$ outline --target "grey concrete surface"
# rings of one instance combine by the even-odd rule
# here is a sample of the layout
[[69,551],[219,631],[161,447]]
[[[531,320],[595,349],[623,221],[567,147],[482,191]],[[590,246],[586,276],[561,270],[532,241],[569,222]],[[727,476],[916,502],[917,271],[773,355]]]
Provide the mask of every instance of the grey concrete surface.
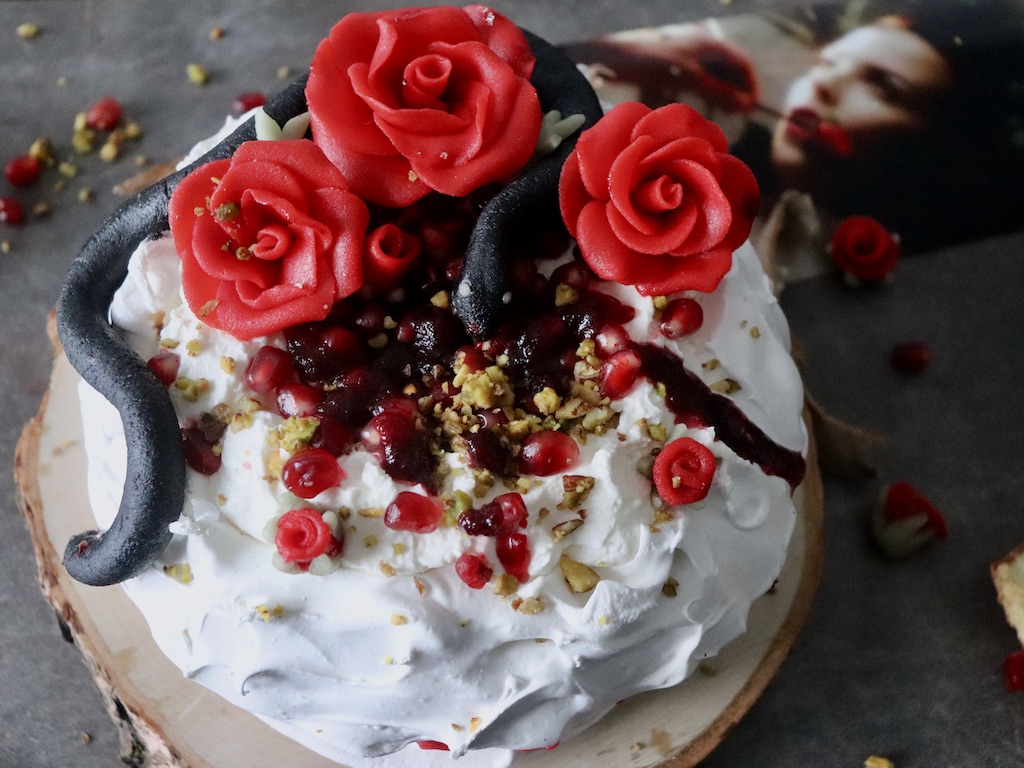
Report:
[[[986,566],[1024,539],[1024,312],[1024,235],[999,238],[901,262],[892,283],[877,292],[854,292],[828,277],[789,288],[783,300],[796,334],[807,348],[809,389],[840,417],[887,433],[877,481],[827,483],[827,566],[809,623],[767,693],[704,764],[708,768],[798,768],[860,766],[869,754],[886,754],[901,768],[1007,768],[1024,764],[1024,694],[1007,694],[999,669],[1017,643],[995,601]],[[257,1],[22,0],[0,2],[0,158],[22,153],[38,135],[50,135],[66,154],[74,115],[101,95],[114,94],[146,132],[116,165],[104,165],[94,156],[81,160],[82,173],[58,192],[50,180],[25,192],[27,201],[49,201],[53,212],[17,228],[0,226],[0,239],[11,246],[0,258],[0,388],[7,404],[0,412],[0,465],[11,468],[15,441],[45,392],[51,357],[44,326],[65,272],[81,244],[119,202],[111,187],[136,171],[130,157],[143,153],[153,162],[166,160],[217,128],[239,91],[277,89],[279,67],[303,68],[320,36],[344,11],[395,6],[394,2]],[[0,484],[0,768],[111,768],[119,764],[116,736],[75,648],[65,643],[51,611],[38,592],[31,546],[16,504],[11,473],[4,471]],[[556,42],[620,28],[775,7],[771,2],[668,1],[648,2],[507,0],[494,7]],[[950,539],[898,565],[881,561],[865,540],[863,507],[884,480],[909,479],[947,513]],[[919,337],[934,348],[935,364],[925,375],[911,380],[893,375],[885,361],[893,342]],[[183,67],[192,60],[209,66],[213,80],[202,89],[186,81]],[[37,22],[43,34],[29,42],[14,35],[19,22]],[[206,33],[218,24],[227,32],[214,43]],[[92,203],[76,199],[84,186],[94,191]]]

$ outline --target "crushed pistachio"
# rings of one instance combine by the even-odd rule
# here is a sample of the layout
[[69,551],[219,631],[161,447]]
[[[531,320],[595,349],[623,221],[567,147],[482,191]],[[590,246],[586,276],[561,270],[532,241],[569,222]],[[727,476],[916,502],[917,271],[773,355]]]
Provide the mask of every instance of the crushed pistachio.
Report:
[[208,34],[208,38],[212,41],[221,40],[225,35],[225,31],[224,27],[218,25],[211,28]]
[[550,415],[555,413],[561,404],[561,398],[555,389],[551,387],[546,387],[534,395],[533,400],[539,411],[545,415]]
[[395,568],[385,561],[381,561],[379,565],[381,571],[385,576],[389,577],[393,577],[398,574]]
[[559,567],[566,582],[571,592],[578,594],[586,593],[594,589],[600,580],[600,576],[591,568],[563,554],[559,560]]
[[199,85],[206,85],[210,80],[210,72],[205,66],[193,62],[186,65],[186,74],[189,81],[194,84]]
[[167,337],[160,340],[159,345],[160,346],[165,349],[174,349],[178,347],[180,342],[176,339],[171,338]]
[[450,308],[450,296],[448,292],[443,290],[436,293],[431,297],[430,301],[433,306],[444,309]]
[[220,301],[216,299],[211,299],[203,304],[199,309],[198,313],[199,317],[206,317],[216,309]]
[[752,326],[749,332],[752,339],[756,340],[761,337],[761,333],[760,329],[756,326]]
[[29,150],[29,155],[40,162],[50,166],[54,165],[56,161],[51,141],[46,137],[39,137],[34,141]]
[[363,540],[364,545],[367,549],[371,549],[378,544],[378,537],[374,535],[366,535]]
[[555,293],[555,305],[561,307],[577,302],[579,299],[579,294],[577,290],[568,284],[563,283],[559,283],[556,288]]
[[200,339],[193,339],[186,342],[185,346],[188,356],[194,357],[198,354],[202,347],[202,343]]
[[240,206],[237,202],[231,201],[221,203],[213,212],[216,219],[221,222],[226,222],[235,219],[240,213]]
[[502,597],[511,595],[515,593],[519,586],[518,580],[514,577],[507,573],[503,573],[497,578],[494,594]]
[[34,23],[27,22],[19,24],[16,28],[16,33],[18,37],[24,40],[32,40],[39,36],[41,32],[40,26]]
[[728,395],[733,394],[741,390],[741,386],[736,380],[729,377],[727,377],[712,383],[709,385],[709,389],[715,392]]
[[189,563],[166,565],[163,568],[164,573],[168,576],[181,584],[186,585],[193,581],[193,576]]
[[864,768],[895,768],[895,764],[890,760],[884,757],[873,755],[867,758],[864,763]]
[[557,505],[559,509],[577,509],[587,497],[597,481],[594,477],[579,475],[564,475],[562,479],[563,489],[563,497],[561,502]]
[[662,588],[662,594],[666,597],[673,598],[678,595],[678,588],[679,584],[678,580],[673,577],[669,577],[666,581]]
[[254,610],[259,618],[264,622],[268,622],[274,619],[281,618],[284,614],[285,610],[283,605],[278,604],[272,608],[265,604],[261,604],[256,606]]
[[518,606],[517,610],[522,613],[528,615],[535,615],[544,611],[545,607],[543,600],[539,597],[528,597]]
[[91,202],[95,197],[94,191],[89,187],[82,187],[77,194],[78,201],[84,203]]
[[391,620],[391,624],[397,626],[406,625],[408,622],[408,618],[401,614],[396,613],[392,613]]
[[664,311],[668,305],[668,298],[662,294],[658,296],[652,297],[652,304],[655,311],[658,312]]
[[319,424],[319,419],[315,417],[302,417],[295,416],[287,418],[278,426],[268,432],[267,440],[270,446],[280,448],[291,454],[307,446]]
[[78,174],[78,167],[69,161],[63,161],[58,164],[58,172],[62,175],[68,178],[75,178]]
[[99,154],[100,159],[104,162],[111,163],[117,160],[119,155],[120,147],[119,143],[115,141],[111,138],[106,141],[101,148]]
[[219,362],[220,367],[222,371],[230,375],[234,373],[236,364],[236,361],[231,356],[221,356]]
[[566,536],[572,533],[580,527],[585,521],[580,518],[575,518],[555,525],[552,528],[553,541],[560,541]]
[[[122,134],[126,140],[133,141],[139,139],[143,134],[141,126],[137,121],[128,121],[122,129]],[[143,164],[146,160],[144,157],[142,157]],[[136,163],[139,164],[138,162],[139,158],[136,158]]]

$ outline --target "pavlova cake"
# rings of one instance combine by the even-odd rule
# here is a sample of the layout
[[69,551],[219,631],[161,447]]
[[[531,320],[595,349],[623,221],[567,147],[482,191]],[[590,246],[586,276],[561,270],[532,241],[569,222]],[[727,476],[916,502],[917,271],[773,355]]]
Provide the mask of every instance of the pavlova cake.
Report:
[[487,751],[500,764],[516,751],[550,748],[595,722],[626,696],[678,683],[743,631],[751,602],[770,588],[785,560],[807,445],[800,380],[788,353],[788,329],[747,237],[759,197],[751,171],[727,153],[722,131],[685,106],[619,105],[605,116],[585,79],[556,50],[486,7],[355,13],[342,19],[318,47],[308,75],[257,112],[195,149],[181,171],[124,206],[87,245],[72,268],[57,311],[61,342],[81,374],[91,502],[99,528],[69,542],[64,564],[75,579],[98,586],[123,582],[167,656],[188,676],[338,761],[412,750]]

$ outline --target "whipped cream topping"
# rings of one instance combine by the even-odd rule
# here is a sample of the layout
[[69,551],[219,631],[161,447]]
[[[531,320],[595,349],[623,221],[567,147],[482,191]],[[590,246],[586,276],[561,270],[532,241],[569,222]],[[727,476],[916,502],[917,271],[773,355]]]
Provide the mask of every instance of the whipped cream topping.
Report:
[[[492,582],[478,591],[461,582],[452,564],[463,551],[477,552],[496,564],[493,538],[467,536],[458,525],[423,534],[388,529],[379,513],[403,490],[360,445],[338,459],[348,479],[308,501],[294,497],[266,467],[286,454],[266,439],[285,422],[267,398],[240,429],[224,432],[221,470],[208,477],[190,471],[187,499],[171,545],[155,568],[123,586],[147,619],[160,649],[188,676],[330,758],[352,764],[361,756],[396,754],[388,764],[430,758],[411,742],[429,740],[446,743],[454,755],[472,754],[470,765],[507,765],[514,750],[539,748],[561,742],[598,720],[619,701],[641,691],[675,685],[744,630],[750,603],[769,588],[781,569],[795,518],[789,485],[734,454],[710,429],[677,426],[655,387],[642,379],[630,395],[612,404],[620,413],[617,429],[589,436],[570,474],[595,478],[585,502],[585,521],[565,536],[561,524],[582,519],[580,509],[564,508],[562,476],[533,478],[523,496],[529,510],[530,579],[510,595],[498,595]],[[704,310],[704,325],[692,336],[670,341],[658,333],[653,303],[627,286],[603,283],[599,288],[637,310],[626,328],[634,340],[668,346],[708,385],[731,378],[730,397],[755,424],[786,449],[806,451],[801,382],[789,354],[788,328],[752,247],[744,245],[717,292],[693,295]],[[245,365],[262,345],[285,346],[280,334],[245,342],[205,326],[181,300],[178,259],[169,236],[139,246],[110,314],[143,359],[170,345],[181,355],[179,377],[206,382],[197,396],[169,389],[183,424],[222,403],[234,409],[245,398],[258,397],[242,383]],[[263,537],[268,522],[299,505],[341,513],[346,540],[338,569],[324,576],[281,573],[271,562],[276,548]],[[688,436],[709,447],[718,463],[710,493],[702,501],[656,514],[650,480],[637,469],[659,444],[650,436],[650,424],[665,425],[670,439]],[[117,411],[84,383],[81,388],[92,506],[100,527],[111,524],[124,482],[124,440]],[[475,478],[451,453],[440,493],[467,492],[478,506],[508,490],[499,484],[480,495]],[[580,594],[572,592],[558,564],[563,555],[594,570],[601,577],[593,590]],[[192,580],[180,579],[186,564]]]

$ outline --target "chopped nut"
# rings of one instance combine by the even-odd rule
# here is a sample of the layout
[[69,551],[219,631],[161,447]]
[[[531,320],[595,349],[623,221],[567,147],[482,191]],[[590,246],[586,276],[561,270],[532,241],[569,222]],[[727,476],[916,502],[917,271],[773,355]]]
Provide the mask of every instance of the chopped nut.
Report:
[[51,141],[46,137],[40,137],[34,141],[29,150],[29,154],[40,162],[52,166],[56,162]]
[[202,346],[201,340],[197,339],[193,339],[188,341],[185,346],[188,356],[194,357],[198,354]]
[[517,610],[522,613],[528,615],[535,615],[544,611],[545,607],[543,600],[539,597],[529,597],[522,601]]
[[192,83],[198,85],[204,85],[208,83],[210,79],[210,74],[208,69],[203,65],[196,63],[189,63],[186,67],[186,72],[188,80]]
[[67,161],[63,161],[58,164],[58,172],[62,175],[68,178],[75,178],[78,174],[78,168],[72,163]]
[[890,760],[884,757],[873,755],[865,759],[864,768],[895,768],[894,763]]
[[594,589],[600,580],[600,576],[591,568],[563,554],[559,560],[559,567],[571,592],[578,594],[589,592]]
[[666,309],[668,305],[668,301],[667,296],[662,295],[658,296],[652,297],[652,303],[654,308],[656,312],[660,312]]
[[[139,139],[143,134],[142,128],[138,122],[134,121],[130,121],[122,128],[122,133],[125,139],[131,141]],[[143,155],[136,157],[136,164],[139,165],[146,163],[146,159]],[[142,162],[140,163],[140,158]]]
[[203,304],[199,309],[198,313],[200,318],[206,317],[215,310],[219,303],[219,300],[215,299],[211,299]]
[[563,509],[576,509],[587,497],[595,485],[596,479],[593,477],[578,475],[565,475],[562,480],[563,484],[563,496],[562,501],[558,504],[558,508]]
[[283,616],[285,611],[284,606],[279,604],[271,608],[264,604],[260,604],[254,609],[257,615],[262,621],[267,622]]
[[189,563],[166,565],[163,568],[164,573],[181,584],[186,585],[193,581],[193,576]]
[[552,527],[553,540],[559,541],[579,528],[584,523],[584,519],[576,518],[558,524]]
[[45,217],[51,213],[51,207],[46,201],[37,201],[33,207],[33,214],[38,217]]
[[561,283],[557,285],[555,292],[555,305],[560,307],[577,302],[579,299],[579,294],[577,290],[568,284]]
[[99,154],[101,160],[110,163],[114,162],[119,157],[119,143],[108,139],[101,148]]
[[218,25],[211,28],[208,34],[208,36],[211,41],[215,41],[221,39],[225,36],[225,31],[224,27]]
[[439,291],[431,297],[430,301],[433,306],[444,309],[450,308],[450,297],[447,291]]
[[407,617],[397,613],[393,613],[391,617],[391,623],[397,626],[404,625],[408,623]]
[[760,338],[761,334],[760,329],[756,326],[752,326],[749,332],[752,339],[756,340]]
[[24,40],[31,40],[36,38],[41,33],[41,29],[38,24],[25,22],[20,24],[16,27],[16,33],[18,37]]
[[82,187],[78,192],[77,197],[78,201],[84,203],[91,202],[95,197],[94,191],[89,187]]
[[80,155],[90,154],[94,149],[95,133],[90,129],[84,128],[79,130],[75,130],[72,136],[72,146],[75,152]]
[[393,577],[398,574],[394,567],[382,560],[379,565],[381,571],[385,576],[389,577]]
[[278,79],[282,80],[286,79],[291,76],[291,71],[290,67],[286,66],[282,66],[277,69],[276,75]]
[[220,359],[219,364],[222,371],[228,374],[233,374],[235,370],[236,362],[231,356],[222,356]]
[[561,398],[555,390],[551,387],[546,387],[534,395],[533,400],[539,411],[545,415],[551,415],[557,411],[561,403]]
[[741,390],[741,386],[736,380],[729,377],[726,377],[709,385],[710,390],[723,394],[733,394]]
[[494,594],[500,596],[508,596],[515,593],[518,590],[519,584],[518,580],[514,577],[507,573],[503,573],[497,578]]

